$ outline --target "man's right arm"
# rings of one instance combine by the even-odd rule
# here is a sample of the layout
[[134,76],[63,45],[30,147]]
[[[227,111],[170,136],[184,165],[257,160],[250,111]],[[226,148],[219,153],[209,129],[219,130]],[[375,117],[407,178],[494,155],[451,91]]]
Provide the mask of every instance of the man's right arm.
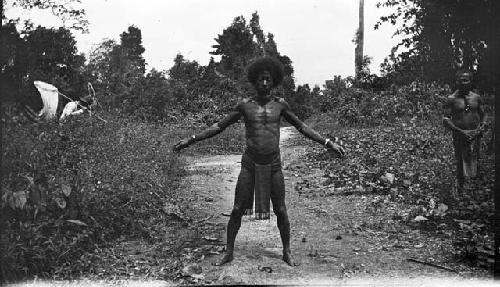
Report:
[[241,114],[238,109],[235,110],[230,113],[223,119],[219,122],[214,124],[207,129],[198,134],[192,136],[191,138],[194,138],[195,141],[200,141],[214,136],[220,133],[228,127],[239,120],[241,116]]
[[195,143],[195,142],[203,140],[214,136],[220,133],[232,124],[238,121],[242,116],[240,104],[238,104],[233,111],[229,113],[226,117],[217,123],[214,124],[207,129],[198,134],[195,134],[188,138],[184,139],[179,142],[174,146],[174,150],[180,150],[189,146]]
[[443,119],[442,121],[444,126],[449,129],[456,132],[462,133],[463,131],[454,124],[451,119],[452,117],[452,103],[453,99],[451,97],[449,98],[448,98],[446,103],[444,107],[444,114]]

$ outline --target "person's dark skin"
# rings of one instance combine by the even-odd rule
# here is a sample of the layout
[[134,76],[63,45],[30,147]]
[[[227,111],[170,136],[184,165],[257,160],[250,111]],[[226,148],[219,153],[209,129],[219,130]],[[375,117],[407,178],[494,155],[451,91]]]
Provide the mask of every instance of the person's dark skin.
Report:
[[[445,127],[464,137],[469,141],[472,141],[483,133],[486,124],[485,121],[485,116],[481,104],[481,100],[479,95],[471,91],[471,74],[465,72],[457,75],[456,83],[458,88],[453,94],[449,96],[444,111],[443,123]],[[458,174],[459,185],[463,183],[463,178]]]
[[[197,135],[182,140],[174,146],[174,150],[178,151],[194,143],[216,135],[243,117],[245,122],[247,147],[259,154],[267,154],[279,151],[280,123],[281,116],[295,127],[301,133],[312,140],[324,145],[341,156],[345,155],[344,149],[335,141],[329,141],[301,121],[291,110],[288,104],[283,100],[276,100],[270,93],[273,86],[273,80],[270,73],[264,70],[260,72],[254,87],[256,91],[256,96],[246,101],[240,102],[235,109],[219,122]],[[271,198],[274,211],[277,217],[277,223],[283,246],[283,260],[291,266],[297,265],[292,257],[290,247],[290,226],[285,204],[284,193],[277,198]],[[213,265],[222,265],[233,260],[234,242],[240,226],[244,210],[235,205],[231,214],[227,230],[227,247],[226,252],[222,259]],[[281,181],[283,176],[280,171]]]

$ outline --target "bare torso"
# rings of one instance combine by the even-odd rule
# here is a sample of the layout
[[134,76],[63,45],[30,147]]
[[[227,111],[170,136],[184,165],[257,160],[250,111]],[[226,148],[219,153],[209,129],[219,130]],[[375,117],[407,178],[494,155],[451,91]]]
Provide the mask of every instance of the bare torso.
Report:
[[448,98],[448,107],[450,112],[451,120],[455,126],[461,129],[467,130],[471,130],[476,129],[479,125],[481,121],[480,110],[480,106],[479,95],[471,92],[464,96],[460,96],[457,91]]
[[260,103],[253,99],[243,101],[239,106],[240,112],[243,117],[245,122],[246,140],[247,147],[257,153],[262,154],[266,154],[274,152],[279,149],[280,129],[280,123],[282,112],[287,108],[278,98],[274,98],[265,103]]

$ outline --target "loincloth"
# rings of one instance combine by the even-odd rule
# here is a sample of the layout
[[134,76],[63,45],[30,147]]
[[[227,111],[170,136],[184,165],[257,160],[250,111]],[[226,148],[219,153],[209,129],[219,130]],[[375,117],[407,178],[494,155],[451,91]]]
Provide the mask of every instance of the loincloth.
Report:
[[[242,170],[238,179],[238,183],[236,187],[235,198],[235,203],[245,210],[245,215],[251,215],[255,213],[255,217],[257,219],[270,219],[270,202],[272,183],[272,174],[281,170],[281,160],[279,150],[270,154],[257,154],[248,149],[247,149],[243,155],[241,160]],[[255,212],[254,211],[254,201],[255,203]]]
[[457,133],[453,133],[453,140],[455,152],[455,156],[458,163],[459,172],[465,177],[473,178],[477,177],[479,152],[480,138],[479,136],[475,138],[471,141],[468,141],[464,136]]

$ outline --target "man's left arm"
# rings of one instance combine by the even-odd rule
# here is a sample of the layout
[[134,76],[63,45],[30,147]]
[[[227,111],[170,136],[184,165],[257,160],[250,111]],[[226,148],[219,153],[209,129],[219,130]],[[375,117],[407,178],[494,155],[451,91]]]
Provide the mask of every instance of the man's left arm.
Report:
[[320,134],[308,126],[297,117],[291,110],[288,104],[283,99],[284,110],[283,108],[282,114],[286,121],[293,125],[299,132],[308,138],[322,145],[333,150],[342,156],[344,156],[345,152],[343,148],[337,143],[337,139],[333,141],[320,135]]

